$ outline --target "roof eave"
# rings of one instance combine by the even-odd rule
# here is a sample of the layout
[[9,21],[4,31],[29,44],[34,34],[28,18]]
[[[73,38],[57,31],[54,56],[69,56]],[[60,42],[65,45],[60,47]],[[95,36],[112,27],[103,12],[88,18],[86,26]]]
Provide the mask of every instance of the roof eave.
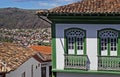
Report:
[[80,12],[76,13],[64,12],[60,13],[54,12],[56,13],[50,12],[39,12],[35,15],[42,16],[47,16],[45,17],[52,16],[120,16],[120,12],[90,12],[92,13],[88,12]]

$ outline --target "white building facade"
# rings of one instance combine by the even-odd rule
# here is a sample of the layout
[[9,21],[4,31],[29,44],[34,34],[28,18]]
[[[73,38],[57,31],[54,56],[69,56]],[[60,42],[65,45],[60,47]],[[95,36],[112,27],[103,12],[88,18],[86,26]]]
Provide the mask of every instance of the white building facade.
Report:
[[6,74],[6,77],[40,77],[41,75],[41,63],[36,60],[37,59],[31,58],[29,60],[24,63],[19,67],[17,69]]
[[46,62],[48,61],[44,62],[39,61],[33,57],[32,57],[29,59],[21,65],[16,69],[12,71],[8,72],[1,73],[0,76],[1,77],[51,77],[51,61]]
[[103,77],[119,77],[120,71],[120,21],[120,11],[118,10],[120,2],[117,0],[80,0],[82,1],[58,7],[45,11],[40,11],[36,14],[40,17],[43,16],[47,16],[48,19],[52,21],[52,67],[53,77]]
[[[107,73],[117,73],[119,72],[115,72],[120,70],[119,63],[120,63],[119,52],[119,43],[120,45],[119,38],[119,34],[120,28],[119,24],[56,24],[55,26],[56,46],[56,68],[52,70],[55,72],[57,72],[55,77],[74,77],[72,76],[79,77],[91,77],[96,76],[101,77],[105,76],[108,77],[118,77],[119,75],[110,75]],[[96,74],[97,72],[97,76]],[[102,75],[103,74],[105,75]]]

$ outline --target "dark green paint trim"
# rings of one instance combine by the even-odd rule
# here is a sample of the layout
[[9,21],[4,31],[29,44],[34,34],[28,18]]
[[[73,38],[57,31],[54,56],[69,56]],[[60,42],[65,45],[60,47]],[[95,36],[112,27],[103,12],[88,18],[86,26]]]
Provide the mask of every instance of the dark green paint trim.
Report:
[[52,70],[52,77],[56,77],[56,72],[53,72]]
[[118,44],[117,47],[118,45],[117,50],[118,50],[117,55],[120,56],[120,30],[119,32],[118,40]]
[[84,20],[80,19],[82,20],[78,20],[72,19],[74,20],[70,19],[65,19],[67,20],[61,19],[62,20],[58,19],[60,20],[50,20],[53,21],[56,23],[66,23],[67,24],[68,23],[73,24],[77,23],[84,24],[120,24],[120,19],[118,20],[110,20],[112,21],[106,20]]
[[75,37],[75,44],[74,42],[75,51],[75,55],[77,55],[77,39]]
[[76,12],[78,13],[74,12],[73,13],[67,12],[52,12],[46,11],[48,12],[40,12],[36,13],[36,15],[41,16],[106,16],[104,17],[109,16],[120,16],[120,13],[118,12],[101,12],[103,13],[99,12]]
[[55,69],[56,67],[56,30],[55,23],[53,23],[51,27],[53,28],[51,28],[52,30],[52,69]]
[[120,31],[113,28],[105,28],[97,31],[100,31],[98,32],[105,30],[111,30],[119,32]]
[[66,32],[64,30],[64,53],[67,54],[68,52],[67,53],[68,49],[68,46],[67,41],[68,43],[67,38],[65,35]]
[[68,18],[75,19],[102,19],[113,20],[114,17],[114,20],[120,19],[120,16],[46,16],[50,19],[70,19]]
[[52,22],[59,23],[68,23],[73,24],[77,23],[86,24],[120,24],[120,16],[48,16],[48,20],[49,18]]
[[[70,30],[70,29],[79,29],[79,30],[82,30],[85,33],[85,36],[83,40],[84,40],[84,49],[83,49],[83,52],[84,54],[83,55],[86,55],[86,30],[80,28],[77,28],[77,27],[72,27],[72,28],[69,28],[64,30],[64,44],[65,46],[64,46],[64,49],[65,51],[64,52],[65,52],[65,54],[68,54],[68,44],[67,44],[67,37],[66,37],[66,33],[68,30]],[[75,54],[77,54],[77,42],[75,41],[74,47],[75,47],[75,50],[74,51],[75,51]],[[76,40],[76,39],[75,39]]]
[[108,47],[107,51],[108,50],[107,52],[109,57],[110,55],[110,51],[111,53],[110,48],[110,39],[108,39],[107,49]]
[[97,32],[97,46],[98,56],[101,55],[101,50],[100,41],[101,43],[99,36],[99,29]]
[[87,34],[86,30],[84,30],[85,34],[85,36],[83,40],[84,40],[84,48],[83,52],[84,50],[84,55],[86,55],[87,46],[86,48],[87,44],[86,46],[86,32]]
[[101,55],[101,39],[99,37],[99,55]]
[[116,74],[120,75],[120,72],[118,71],[119,72],[115,71],[93,71],[81,70],[60,70],[55,69],[51,70],[54,72],[67,73],[74,73],[87,74],[105,74],[114,75],[112,74],[118,75]]
[[[101,12],[103,13],[99,12],[93,12],[87,13],[89,12],[82,12],[76,13],[72,12],[74,13],[66,12],[52,12],[48,13],[48,12],[41,15],[50,16],[120,16],[120,13],[118,12],[103,12],[105,13]],[[39,13],[38,12],[38,14],[39,14]]]
[[67,42],[69,41],[67,41],[66,32],[68,30],[64,30],[64,54],[68,54],[68,46]]

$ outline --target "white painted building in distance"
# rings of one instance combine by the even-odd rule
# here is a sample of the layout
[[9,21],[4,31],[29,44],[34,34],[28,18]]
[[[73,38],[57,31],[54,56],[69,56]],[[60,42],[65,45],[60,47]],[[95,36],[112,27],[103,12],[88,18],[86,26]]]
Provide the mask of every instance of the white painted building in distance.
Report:
[[41,16],[47,16],[48,19],[52,21],[51,25],[52,25],[52,66],[53,77],[119,77],[120,75],[120,5],[120,0],[82,0],[82,1],[63,6],[57,7],[46,11],[38,11],[37,14],[41,19]]
[[27,48],[22,47],[14,44],[6,43],[1,43],[0,46],[0,77],[51,77],[50,70],[51,72],[51,61],[50,57],[48,58],[47,59],[45,55],[35,51],[33,49]]

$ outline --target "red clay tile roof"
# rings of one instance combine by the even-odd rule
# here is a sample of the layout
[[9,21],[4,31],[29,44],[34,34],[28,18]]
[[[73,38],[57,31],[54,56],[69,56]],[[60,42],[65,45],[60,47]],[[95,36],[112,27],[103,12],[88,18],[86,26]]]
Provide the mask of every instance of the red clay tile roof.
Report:
[[29,48],[33,48],[32,49],[43,54],[52,54],[51,50],[52,52],[52,48],[49,46],[32,46]]
[[84,0],[74,3],[63,6],[58,7],[51,9],[47,11],[46,10],[44,11],[39,11],[36,13],[40,14],[45,13],[51,13],[49,14],[53,13],[51,14],[56,13],[120,13],[120,0]]
[[[31,48],[36,51],[39,52],[40,56],[42,56],[43,57],[43,59],[41,59],[44,62],[44,61],[51,61],[52,48],[50,46],[31,46],[30,48]],[[38,60],[38,59],[37,59]],[[40,60],[40,59],[39,60]]]
[[[36,52],[29,48],[25,48],[14,44],[8,43],[0,43],[0,72],[10,72],[8,71],[15,70],[17,68],[26,61],[30,58],[36,54]],[[4,66],[6,65],[6,67]],[[5,70],[4,68],[5,67]]]

